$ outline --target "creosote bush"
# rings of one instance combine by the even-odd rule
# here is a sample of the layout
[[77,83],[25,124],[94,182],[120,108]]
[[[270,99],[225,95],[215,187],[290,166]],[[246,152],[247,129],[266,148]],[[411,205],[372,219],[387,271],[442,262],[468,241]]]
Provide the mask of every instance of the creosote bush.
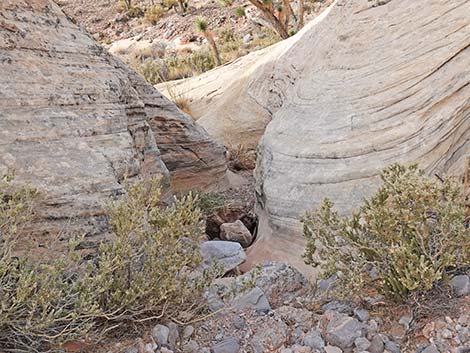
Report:
[[126,197],[109,205],[109,222],[115,235],[114,239],[101,245],[91,261],[83,261],[77,248],[80,243],[80,237],[71,241],[69,252],[60,259],[46,264],[28,261],[27,255],[21,258],[13,256],[11,251],[19,225],[30,217],[30,207],[35,191],[23,189],[11,196],[0,190],[0,233],[2,237],[0,252],[0,346],[4,352],[41,352],[51,350],[57,351],[62,343],[88,334],[91,339],[96,339],[119,327],[133,328],[138,323],[167,318],[184,320],[196,314],[202,307],[201,291],[211,282],[211,273],[196,274],[195,270],[202,261],[197,240],[204,231],[201,212],[197,208],[197,199],[191,195],[181,198],[168,207],[160,207],[160,188],[157,180],[148,183],[140,182],[130,187]]
[[329,200],[325,200],[317,210],[302,220],[304,232],[307,242],[304,257],[307,263],[320,267],[325,277],[337,274],[339,279],[335,286],[340,293],[357,293],[366,287],[372,287],[392,298],[403,300],[410,294],[424,293],[430,290],[440,281],[450,276],[452,272],[470,265],[470,234],[465,225],[466,210],[459,185],[450,179],[442,181],[426,177],[415,165],[407,167],[395,164],[382,171],[381,177],[383,184],[373,197],[364,201],[362,207],[350,217],[340,217]]

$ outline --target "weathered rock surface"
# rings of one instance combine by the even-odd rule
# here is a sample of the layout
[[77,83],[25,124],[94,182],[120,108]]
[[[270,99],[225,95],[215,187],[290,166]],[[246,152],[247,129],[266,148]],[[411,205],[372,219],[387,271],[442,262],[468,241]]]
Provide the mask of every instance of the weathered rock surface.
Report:
[[466,275],[456,275],[450,282],[450,284],[455,295],[458,296],[464,296],[470,293],[470,276]]
[[236,220],[235,222],[229,223],[223,223],[220,228],[220,235],[221,239],[229,241],[233,241],[239,243],[245,248],[252,244],[253,236],[243,223],[242,221]]
[[393,162],[417,162],[430,174],[460,174],[470,153],[470,46],[470,4],[468,0],[415,2],[399,1],[338,0],[296,35],[275,45],[199,76],[172,83],[173,91],[185,94],[196,119],[217,139],[228,145],[240,144],[254,149],[262,135],[256,172],[260,222],[258,241],[248,255],[255,262],[267,259],[288,260],[307,271],[299,257],[303,249],[298,220],[303,213],[311,209],[325,197],[331,198],[342,212],[348,212],[377,187],[379,170]]
[[3,0],[0,4],[0,145],[0,174],[14,170],[17,182],[27,182],[38,188],[43,196],[42,206],[38,208],[39,220],[34,228],[39,243],[44,244],[50,238],[49,233],[57,233],[63,230],[64,222],[70,222],[68,228],[76,227],[93,239],[107,232],[103,206],[106,201],[125,192],[123,181],[161,175],[168,183],[170,179],[174,191],[213,185],[222,180],[226,167],[224,148],[212,140],[206,132],[134,72],[108,54],[92,40],[90,36],[69,21],[52,0]]
[[[260,51],[253,52],[238,59],[229,65],[222,66],[198,76],[183,80],[173,81],[170,86],[173,92],[184,95],[188,102],[193,117],[215,138],[228,146],[242,146],[249,149],[255,149],[273,115],[282,105],[287,93],[291,88],[300,73],[299,69],[307,65],[309,57],[304,54],[292,56],[290,52],[304,36],[314,24],[325,16],[327,11],[309,24],[297,35]],[[164,83],[156,86],[162,93],[167,94],[168,84]]]
[[268,259],[287,259],[302,268],[303,239],[300,235],[299,218],[326,197],[332,200],[340,211],[346,213],[358,206],[364,197],[371,195],[378,185],[378,174],[381,169],[394,162],[408,163],[419,162],[421,168],[431,175],[462,175],[470,149],[470,0],[444,2],[436,1],[414,2],[391,0],[380,6],[374,6],[375,2],[363,0],[337,1],[325,18],[300,35],[296,43],[289,50],[289,57],[303,58],[293,63],[298,73],[293,80],[286,74],[278,85],[290,84],[281,108],[277,110],[260,143],[256,176],[260,220],[258,240],[248,253],[248,257],[257,261]]
[[246,260],[245,252],[239,243],[227,241],[208,241],[201,244],[201,250],[204,260],[202,266],[203,269],[221,266],[224,273],[231,271],[241,264]]
[[235,297],[232,302],[233,307],[237,310],[243,310],[249,308],[254,308],[257,312],[264,313],[268,313],[271,309],[270,305],[263,291],[259,287],[255,287],[246,293],[241,294]]
[[268,262],[262,264],[258,267],[246,273],[238,278],[234,283],[234,287],[239,289],[243,288],[245,282],[254,281],[255,285],[263,290],[269,302],[273,307],[277,307],[287,303],[294,302],[296,298],[305,294],[309,288],[309,283],[302,273],[292,266],[284,263]]

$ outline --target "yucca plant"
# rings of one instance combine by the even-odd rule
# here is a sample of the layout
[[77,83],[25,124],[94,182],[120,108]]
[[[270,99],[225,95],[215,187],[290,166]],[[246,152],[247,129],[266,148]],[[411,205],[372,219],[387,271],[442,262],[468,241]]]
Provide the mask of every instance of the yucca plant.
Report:
[[209,45],[213,54],[213,56],[217,66],[221,66],[221,61],[220,57],[219,52],[212,34],[209,30],[207,21],[201,18],[197,18],[195,22],[195,27],[198,32],[202,33],[208,42]]

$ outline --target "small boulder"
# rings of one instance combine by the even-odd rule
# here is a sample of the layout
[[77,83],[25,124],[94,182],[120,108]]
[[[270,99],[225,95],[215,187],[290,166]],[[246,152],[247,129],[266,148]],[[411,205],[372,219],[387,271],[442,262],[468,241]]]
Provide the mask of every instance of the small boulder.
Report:
[[371,342],[367,339],[363,337],[359,337],[355,339],[354,344],[358,352],[359,351],[364,351],[368,350],[371,345]]
[[151,334],[153,338],[160,346],[169,344],[168,343],[168,339],[170,331],[168,327],[164,325],[158,324],[152,330]]
[[224,273],[226,273],[234,269],[246,260],[246,255],[240,244],[234,242],[224,241],[208,241],[201,244],[201,252],[204,258],[202,266],[203,269],[212,268],[216,265],[222,266]]
[[467,275],[457,275],[459,276],[455,276],[450,282],[450,285],[452,289],[454,294],[459,297],[464,296],[470,293],[470,277]]
[[239,220],[234,221],[236,222],[230,223],[223,223],[220,228],[220,238],[223,240],[235,242],[239,243],[242,247],[246,248],[250,246],[253,240],[253,236],[244,224],[244,223]]
[[[370,345],[367,350],[371,353],[383,353],[385,349],[385,345],[384,342],[379,334],[375,334],[372,338],[370,342]],[[391,344],[388,346],[391,348],[390,352],[393,352],[393,348],[396,348]],[[392,343],[394,342],[390,341],[388,341]]]
[[[393,353],[401,353],[401,350],[399,345],[395,342],[391,340],[386,340],[385,343],[385,348],[388,352]],[[373,345],[374,344],[374,340],[372,340]],[[370,353],[376,353],[374,352],[370,351],[372,352]]]
[[344,350],[351,349],[356,339],[363,336],[365,332],[365,325],[361,323],[356,319],[351,317],[333,312],[328,314],[331,318],[327,326],[326,331],[326,338],[329,343],[335,346],[337,346]]
[[369,312],[365,309],[361,308],[357,308],[355,309],[354,310],[354,314],[355,318],[362,322],[366,322],[368,321],[370,317]]
[[211,349],[211,353],[238,353],[240,350],[240,345],[237,339],[236,339],[232,337],[228,337],[221,341],[221,342],[214,345]]
[[328,353],[342,353],[342,350],[339,348],[335,346],[333,346],[329,345],[325,347],[325,352]]
[[243,310],[249,308],[254,308],[257,312],[262,313],[266,313],[270,311],[271,307],[263,291],[259,287],[255,287],[246,293],[238,296],[233,299],[232,303],[233,307],[237,310]]
[[184,353],[198,353],[199,351],[199,345],[196,341],[192,340],[189,340],[188,342],[184,344],[182,348]]
[[308,332],[304,337],[303,341],[303,345],[310,347],[315,350],[322,351],[323,351],[324,347],[325,347],[325,343],[323,339],[320,331],[315,329]]
[[265,262],[260,268],[256,268],[247,273],[238,277],[234,284],[235,289],[244,287],[244,283],[253,279],[255,280],[255,285],[262,289],[272,307],[276,308],[293,301],[299,296],[303,295],[309,288],[309,282],[299,271],[292,266],[284,263],[270,262]]
[[430,345],[424,349],[421,353],[440,353],[436,346],[433,344]]
[[178,325],[173,322],[170,322],[168,325],[169,330],[168,341],[169,344],[172,349],[174,349],[177,345],[178,342],[180,338]]

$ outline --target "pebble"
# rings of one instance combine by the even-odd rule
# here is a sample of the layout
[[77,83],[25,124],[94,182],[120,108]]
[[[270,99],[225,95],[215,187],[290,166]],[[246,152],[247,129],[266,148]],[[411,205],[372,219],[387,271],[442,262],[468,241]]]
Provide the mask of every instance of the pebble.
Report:
[[168,341],[169,344],[171,348],[175,348],[179,339],[179,329],[177,325],[175,323],[171,322],[168,325],[169,330]]
[[259,287],[255,287],[248,292],[244,294],[238,296],[233,299],[232,303],[233,307],[237,310],[243,310],[249,308],[254,308],[257,312],[266,314],[272,309],[263,291]]
[[355,310],[354,308],[354,315],[358,320],[362,322],[366,322],[368,321],[370,316],[368,311],[364,309],[360,308],[356,308]]
[[384,343],[380,335],[376,334],[371,338],[370,345],[367,349],[370,353],[383,353],[384,351]]
[[303,345],[320,351],[324,349],[325,345],[325,343],[319,330],[310,330],[304,337],[303,341]]
[[391,340],[387,340],[385,343],[385,349],[391,353],[401,353],[401,350],[399,345],[395,342]]
[[448,339],[452,338],[452,333],[449,329],[445,328],[440,331],[440,335],[443,337],[441,338]]
[[194,327],[190,325],[184,328],[183,335],[183,339],[188,339],[193,335],[194,331]]
[[164,345],[168,344],[168,339],[170,331],[168,327],[164,325],[158,324],[153,328],[151,333],[154,340],[160,345]]
[[464,296],[470,293],[470,277],[467,275],[459,275],[455,277],[450,281],[450,285],[455,295],[458,297]]
[[199,345],[196,341],[192,340],[189,340],[188,342],[184,344],[182,348],[184,353],[198,353],[199,349]]
[[215,345],[211,348],[212,353],[238,353],[240,350],[240,345],[237,339],[236,339],[232,337],[227,337],[229,338],[226,338],[221,342]]
[[329,345],[324,348],[324,349],[326,353],[342,353],[342,350],[339,348],[335,346],[334,346]]
[[421,353],[440,353],[436,346],[432,344],[432,345],[427,346],[424,350],[421,351]]
[[236,315],[233,320],[233,324],[236,329],[242,329],[246,327],[247,325],[245,319],[244,319],[240,316]]
[[299,346],[295,348],[294,349],[294,353],[311,353],[312,351],[312,349],[310,347],[306,346]]
[[364,351],[368,350],[371,345],[371,342],[367,339],[363,337],[359,337],[355,339],[354,344],[358,351]]

